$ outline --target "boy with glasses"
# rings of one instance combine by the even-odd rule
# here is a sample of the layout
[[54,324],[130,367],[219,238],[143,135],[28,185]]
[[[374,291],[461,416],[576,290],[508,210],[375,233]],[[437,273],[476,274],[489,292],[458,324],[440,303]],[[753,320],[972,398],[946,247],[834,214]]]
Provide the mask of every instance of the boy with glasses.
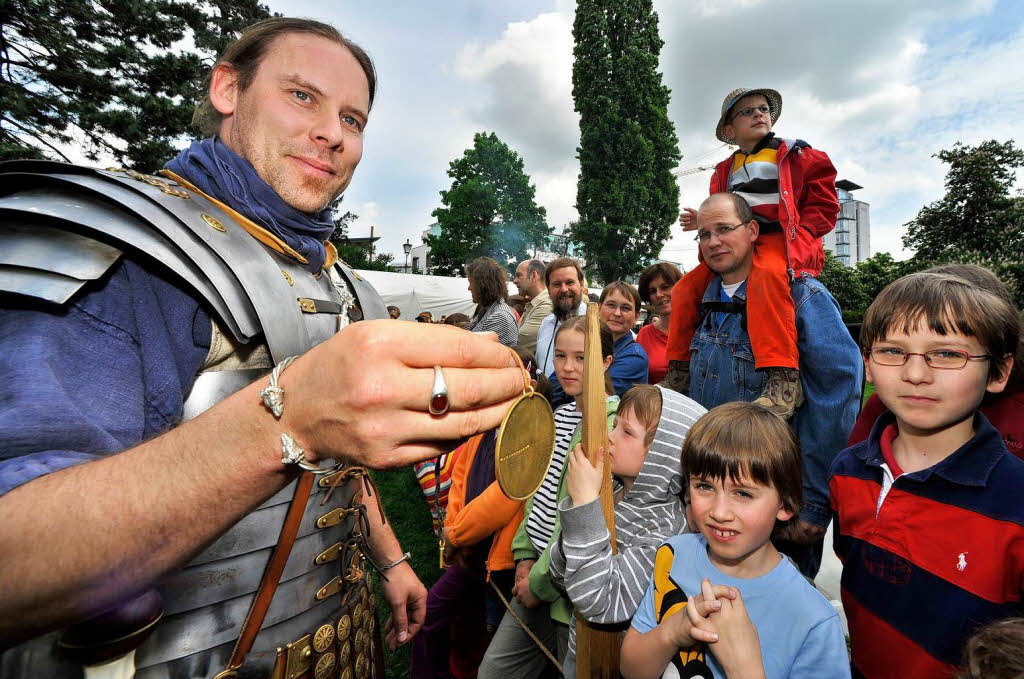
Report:
[[867,375],[888,412],[878,418],[868,439],[840,453],[829,472],[837,556],[843,561],[842,596],[849,627],[855,676],[912,678],[955,676],[967,639],[980,627],[995,620],[1020,615],[1024,584],[1024,512],[1019,493],[1024,484],[1024,464],[1007,451],[999,434],[977,409],[986,393],[1000,393],[1007,385],[1019,339],[1020,316],[1008,300],[947,273],[924,272],[901,278],[883,290],[867,312],[860,336]]
[[[776,90],[739,88],[728,94],[723,103],[716,133],[718,140],[739,146],[739,150],[718,165],[710,183],[710,194],[727,191],[742,196],[752,208],[761,234],[747,286],[749,305],[749,328],[756,369],[767,373],[763,393],[755,402],[788,419],[804,400],[800,378],[795,306],[790,295],[790,281],[803,272],[818,277],[825,260],[821,238],[835,227],[839,208],[835,185],[836,171],[827,155],[801,140],[784,140],[775,136],[771,128],[781,115],[782,98]],[[683,393],[689,393],[690,371],[690,346],[699,321],[698,308],[705,291],[715,275],[702,258],[700,264],[677,283],[672,294],[672,317],[667,350],[669,369],[665,384]],[[696,230],[696,211],[686,207],[680,217],[684,230]]]

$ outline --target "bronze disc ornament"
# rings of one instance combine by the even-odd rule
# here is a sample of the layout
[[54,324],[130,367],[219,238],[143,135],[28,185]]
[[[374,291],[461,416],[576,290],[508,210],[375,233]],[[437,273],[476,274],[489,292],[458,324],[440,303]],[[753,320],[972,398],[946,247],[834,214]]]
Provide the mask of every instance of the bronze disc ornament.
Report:
[[495,447],[495,476],[503,493],[511,499],[521,501],[531,497],[541,485],[553,456],[555,441],[555,425],[551,406],[544,397],[534,392],[528,381],[524,394],[517,399],[506,414],[498,430]]

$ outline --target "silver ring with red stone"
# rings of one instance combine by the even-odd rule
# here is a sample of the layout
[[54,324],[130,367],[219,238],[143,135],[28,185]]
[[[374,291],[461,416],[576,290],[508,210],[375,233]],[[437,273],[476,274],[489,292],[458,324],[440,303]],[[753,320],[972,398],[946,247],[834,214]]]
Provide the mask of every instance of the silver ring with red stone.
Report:
[[447,385],[445,381],[441,366],[434,366],[434,379],[429,404],[429,412],[433,415],[442,415],[447,412],[449,405],[449,397]]

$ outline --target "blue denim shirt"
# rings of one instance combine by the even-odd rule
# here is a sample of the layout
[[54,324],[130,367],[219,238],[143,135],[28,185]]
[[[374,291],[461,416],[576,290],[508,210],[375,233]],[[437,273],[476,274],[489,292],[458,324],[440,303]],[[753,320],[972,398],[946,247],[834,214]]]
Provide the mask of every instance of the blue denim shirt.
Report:
[[[815,525],[826,526],[830,518],[828,474],[832,460],[845,448],[859,411],[863,382],[863,363],[859,349],[844,325],[837,302],[821,283],[807,274],[794,279],[790,287],[796,310],[800,372],[805,401],[789,421],[799,439],[804,460],[804,507],[799,518]],[[691,397],[708,409],[735,400],[752,401],[761,396],[767,377],[766,371],[756,371],[748,334],[742,326],[740,314],[713,314],[708,315],[700,325],[691,344]],[[715,278],[706,291],[703,301],[718,301],[721,297],[721,278]],[[733,294],[734,301],[746,301],[745,282]]]

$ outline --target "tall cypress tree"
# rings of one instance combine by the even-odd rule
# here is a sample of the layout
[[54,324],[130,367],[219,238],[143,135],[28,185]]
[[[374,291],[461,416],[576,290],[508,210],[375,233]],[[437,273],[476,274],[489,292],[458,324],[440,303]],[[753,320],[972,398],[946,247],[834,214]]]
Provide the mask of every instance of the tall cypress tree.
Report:
[[658,18],[650,0],[578,0],[573,32],[574,38],[573,96],[580,119],[581,138],[578,153],[581,167],[577,192],[578,222],[571,227],[571,236],[580,246],[591,270],[607,283],[637,273],[658,255],[678,214],[678,189],[672,172],[680,159],[677,136],[667,113],[670,92],[657,69],[662,42],[658,32]]

